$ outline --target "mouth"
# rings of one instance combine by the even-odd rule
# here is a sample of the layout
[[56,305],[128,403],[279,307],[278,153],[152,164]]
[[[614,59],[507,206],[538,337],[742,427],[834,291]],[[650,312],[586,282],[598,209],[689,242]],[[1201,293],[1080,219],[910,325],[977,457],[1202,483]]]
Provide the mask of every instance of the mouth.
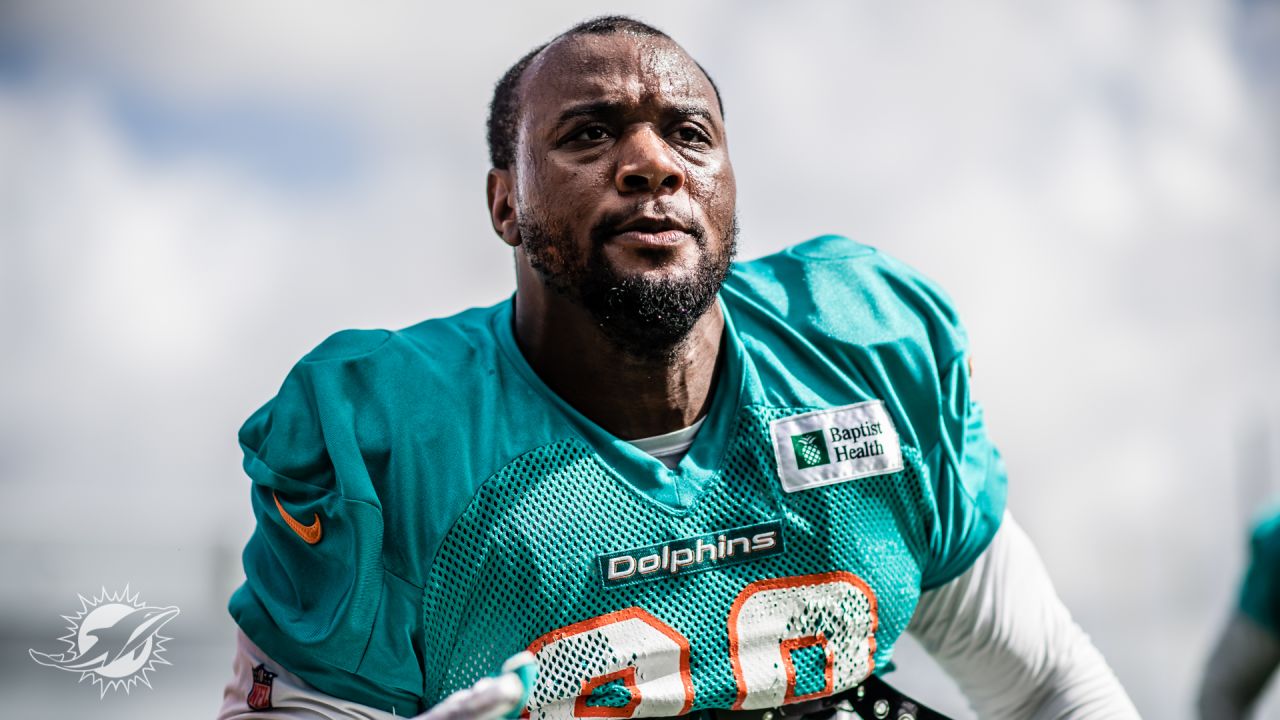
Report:
[[643,217],[623,223],[608,238],[609,242],[639,249],[662,249],[674,246],[692,237],[685,225],[672,218],[653,218]]

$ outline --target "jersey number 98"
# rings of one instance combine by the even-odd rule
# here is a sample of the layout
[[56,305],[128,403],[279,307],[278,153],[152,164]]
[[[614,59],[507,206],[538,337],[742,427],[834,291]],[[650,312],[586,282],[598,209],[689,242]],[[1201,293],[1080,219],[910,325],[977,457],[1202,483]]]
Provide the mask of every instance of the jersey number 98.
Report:
[[[825,696],[856,685],[873,671],[877,618],[875,594],[863,580],[849,572],[828,573],[763,580],[745,586],[732,604],[728,619],[729,657],[737,693],[734,709],[759,709]],[[539,677],[523,717],[552,719],[672,717],[691,712],[696,694],[690,668],[690,643],[682,634],[641,608],[633,607],[586,620],[546,634],[528,646],[540,665]]]

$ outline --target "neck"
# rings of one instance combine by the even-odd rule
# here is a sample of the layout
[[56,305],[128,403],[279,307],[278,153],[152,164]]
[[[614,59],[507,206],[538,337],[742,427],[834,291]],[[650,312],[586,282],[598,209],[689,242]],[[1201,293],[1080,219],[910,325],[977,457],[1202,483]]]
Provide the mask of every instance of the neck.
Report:
[[[518,287],[515,304],[515,337],[529,365],[551,390],[588,418],[620,439],[635,439],[655,436],[687,427],[709,410],[725,322],[718,303],[712,305],[695,324],[688,336],[671,352],[656,358],[630,355],[607,338],[589,312],[560,295],[542,288],[540,279],[518,272]],[[528,283],[539,283],[535,290]]]

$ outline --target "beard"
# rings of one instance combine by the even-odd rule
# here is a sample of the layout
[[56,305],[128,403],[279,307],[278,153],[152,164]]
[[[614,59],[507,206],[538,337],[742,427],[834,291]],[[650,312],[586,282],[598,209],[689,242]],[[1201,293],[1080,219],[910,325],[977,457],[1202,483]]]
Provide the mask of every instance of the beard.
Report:
[[641,274],[622,275],[606,257],[603,247],[626,217],[605,217],[590,233],[590,248],[585,253],[577,247],[567,232],[552,232],[539,222],[522,218],[519,227],[522,244],[532,266],[548,287],[588,311],[608,340],[625,353],[641,360],[664,360],[674,356],[700,319],[715,301],[736,253],[738,228],[735,214],[720,249],[708,251],[705,227],[690,218],[685,218],[687,228],[699,251],[696,265],[692,270],[675,277],[648,278]]

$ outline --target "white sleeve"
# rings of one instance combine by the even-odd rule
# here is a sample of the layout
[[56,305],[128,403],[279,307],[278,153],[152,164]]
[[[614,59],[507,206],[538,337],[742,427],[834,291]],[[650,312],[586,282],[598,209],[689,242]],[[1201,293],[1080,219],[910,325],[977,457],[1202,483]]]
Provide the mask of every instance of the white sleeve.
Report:
[[1061,719],[1139,718],[1139,714],[1101,654],[1063,606],[1030,540],[1007,512],[990,545],[967,572],[944,585],[924,593],[907,629],[958,684],[980,718]]
[[[236,654],[233,664],[233,676],[224,691],[224,701],[217,720],[404,720],[405,716],[386,712],[331,696],[314,688],[273,661],[238,629]],[[482,678],[470,687],[455,692],[414,720],[494,720],[505,717],[524,703],[536,677],[536,670],[530,671],[535,661],[531,654],[522,651],[504,662],[499,676]]]
[[1232,720],[1246,717],[1280,662],[1280,640],[1270,632],[1243,614],[1236,612],[1229,620],[1212,653],[1199,690],[1197,702],[1199,717],[1209,720]]
[[[233,666],[233,676],[225,688],[223,704],[217,720],[404,720],[404,715],[397,716],[363,705],[342,700],[321,692],[274,662],[241,631],[237,629],[237,646]],[[255,670],[261,666],[266,674],[258,673],[266,681],[259,684],[254,700],[259,709],[250,706],[249,701],[255,690]]]

